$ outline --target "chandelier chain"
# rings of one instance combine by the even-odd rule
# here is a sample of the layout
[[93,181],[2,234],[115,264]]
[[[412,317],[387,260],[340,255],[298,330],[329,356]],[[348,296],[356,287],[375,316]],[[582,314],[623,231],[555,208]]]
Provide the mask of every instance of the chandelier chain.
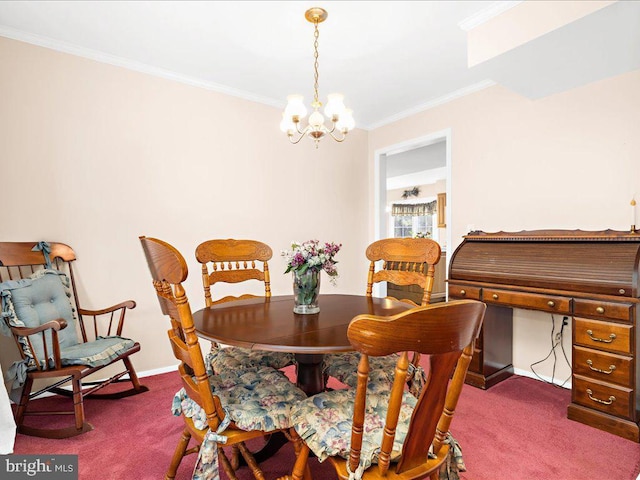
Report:
[[315,109],[320,107],[318,90],[319,90],[318,80],[319,76],[318,47],[319,42],[318,41],[319,36],[318,21],[317,17],[314,21],[315,30],[314,33],[314,105]]

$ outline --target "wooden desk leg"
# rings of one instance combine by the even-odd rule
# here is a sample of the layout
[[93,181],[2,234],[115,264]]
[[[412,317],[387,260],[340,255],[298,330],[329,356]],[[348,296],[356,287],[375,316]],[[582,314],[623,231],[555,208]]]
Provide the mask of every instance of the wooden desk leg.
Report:
[[295,357],[298,363],[297,374],[297,386],[309,396],[319,393],[325,390],[325,380],[323,374],[323,354],[296,354]]

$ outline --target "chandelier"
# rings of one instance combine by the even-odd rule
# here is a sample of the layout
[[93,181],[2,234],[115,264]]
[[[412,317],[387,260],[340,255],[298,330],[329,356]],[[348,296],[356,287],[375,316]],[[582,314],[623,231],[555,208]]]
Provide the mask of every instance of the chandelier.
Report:
[[343,102],[343,95],[335,93],[328,95],[328,101],[324,111],[330,122],[329,126],[325,125],[325,118],[320,111],[322,104],[319,100],[318,87],[318,39],[319,35],[318,24],[326,20],[328,14],[323,8],[315,7],[305,11],[305,18],[314,25],[314,99],[311,105],[313,111],[309,117],[305,128],[301,124],[301,120],[307,115],[307,110],[304,104],[302,95],[289,95],[287,105],[282,115],[280,126],[281,130],[286,133],[291,143],[296,144],[305,136],[311,137],[314,141],[317,149],[321,138],[328,135],[338,142],[343,142],[348,132],[354,128],[355,124],[352,114],[352,110],[346,108]]

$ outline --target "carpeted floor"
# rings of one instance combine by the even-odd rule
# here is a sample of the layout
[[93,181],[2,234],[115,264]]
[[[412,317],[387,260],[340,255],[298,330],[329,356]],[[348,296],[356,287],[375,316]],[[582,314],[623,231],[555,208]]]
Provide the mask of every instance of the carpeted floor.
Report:
[[[584,480],[606,478],[616,480],[635,480],[640,472],[640,445],[605,432],[566,419],[566,408],[570,401],[570,392],[529,378],[515,376],[486,391],[468,386],[464,387],[452,425],[452,432],[462,445],[467,472],[462,474],[462,480]],[[17,435],[14,454],[62,454],[73,453],[79,455],[79,479],[87,480],[162,479],[182,429],[182,419],[170,415],[170,401],[181,383],[176,372],[144,378],[142,382],[150,387],[150,392],[116,401],[87,400],[85,406],[88,419],[96,428],[92,431],[71,439],[51,440]],[[273,479],[290,471],[294,458],[291,447],[287,444],[272,458],[261,464],[267,479]],[[330,465],[310,460],[315,480],[332,480],[336,478]],[[189,478],[196,458],[192,455],[183,461],[177,478]],[[245,468],[238,475],[241,480],[253,478]],[[51,398],[38,401],[52,406],[61,400]]]

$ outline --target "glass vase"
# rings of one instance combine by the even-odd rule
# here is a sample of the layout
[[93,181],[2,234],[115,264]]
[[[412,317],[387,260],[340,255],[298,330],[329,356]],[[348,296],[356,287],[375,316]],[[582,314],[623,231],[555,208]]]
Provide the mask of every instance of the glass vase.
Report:
[[320,287],[320,271],[308,269],[303,273],[299,273],[293,270],[293,281],[294,301],[295,305],[293,311],[298,314],[314,314],[319,312],[318,299]]

